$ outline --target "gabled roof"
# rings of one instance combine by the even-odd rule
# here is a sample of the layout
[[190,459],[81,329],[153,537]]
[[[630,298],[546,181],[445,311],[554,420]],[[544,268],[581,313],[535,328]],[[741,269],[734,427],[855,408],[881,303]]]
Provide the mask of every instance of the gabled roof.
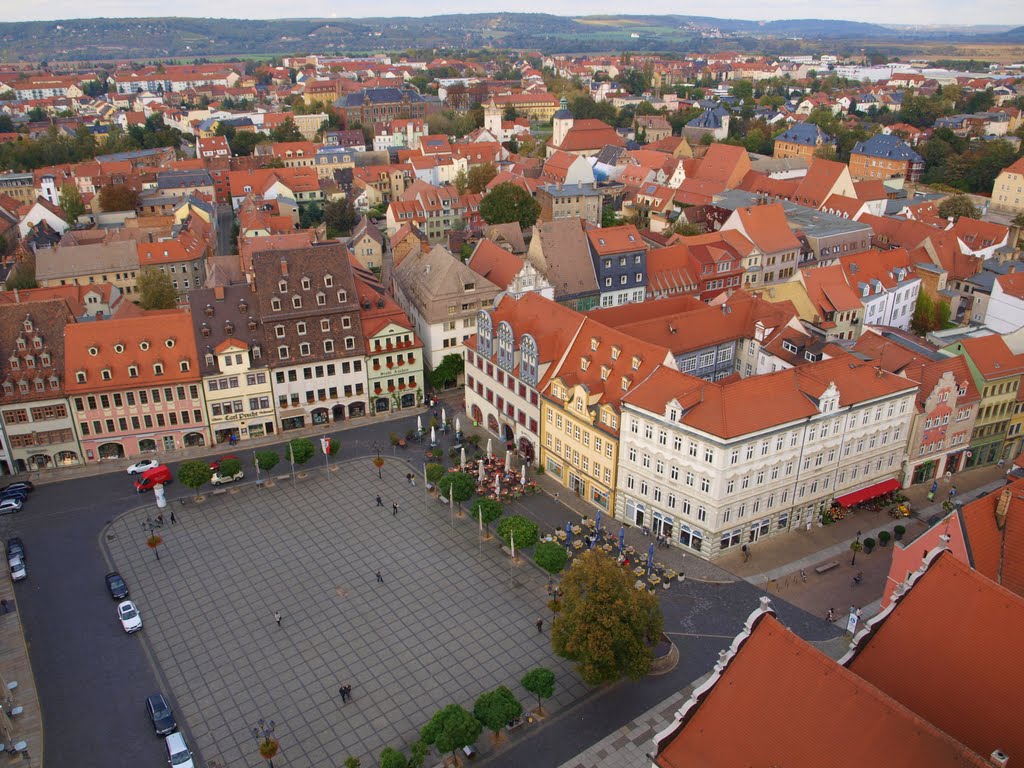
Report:
[[724,189],[735,188],[751,169],[750,158],[743,147],[717,143],[711,145],[701,161],[695,175],[696,178],[705,181],[713,181],[722,184]]
[[986,380],[991,380],[1024,373],[1024,355],[1015,355],[1008,346],[1002,336],[995,334],[987,336],[967,338],[957,342],[956,347],[960,347],[970,358],[974,366]]
[[960,512],[969,543],[971,559],[970,565],[976,570],[1020,597],[1024,597],[1024,478],[1013,482],[963,506]]
[[757,246],[763,253],[768,254],[800,248],[800,242],[789,228],[783,206],[777,203],[769,204],[737,209],[735,213],[747,238]]
[[595,293],[599,290],[588,239],[580,219],[561,219],[549,222],[541,222],[535,226],[527,258],[546,278],[553,286],[556,300],[569,297]]
[[600,120],[594,119],[584,119],[574,121],[573,125],[566,134],[558,148],[564,151],[571,152],[597,150],[607,145],[624,146],[625,142],[619,134],[610,126]]
[[818,125],[804,122],[795,124],[781,134],[775,137],[776,142],[780,141],[808,146],[819,146],[823,144],[834,144],[835,140],[823,131]]
[[[428,252],[411,251],[393,271],[393,278],[421,315],[429,322],[438,322],[447,316],[448,299],[464,301],[470,296],[475,300],[483,300],[486,305],[500,290],[498,286],[475,272],[441,245],[437,245]],[[471,294],[463,288],[468,284],[473,284],[474,288]]]
[[865,141],[858,142],[851,151],[851,155],[865,155],[871,157],[907,161],[915,163],[923,163],[924,159],[905,142],[895,135],[879,133]]
[[502,248],[489,239],[484,238],[479,241],[467,263],[472,270],[496,285],[503,291],[507,290],[515,276],[523,270],[524,262],[522,258]]
[[648,246],[634,225],[629,224],[588,230],[587,235],[592,249],[597,255],[602,256],[631,252],[639,250],[648,250]]
[[818,310],[823,321],[827,313],[853,311],[864,308],[858,292],[847,283],[842,267],[837,264],[831,266],[800,270],[799,275],[807,291],[808,297]]

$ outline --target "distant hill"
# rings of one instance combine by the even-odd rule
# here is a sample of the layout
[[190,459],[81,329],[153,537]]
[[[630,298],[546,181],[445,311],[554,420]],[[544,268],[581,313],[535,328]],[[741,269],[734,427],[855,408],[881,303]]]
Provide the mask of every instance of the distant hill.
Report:
[[[773,51],[786,39],[908,40],[908,30],[852,21],[813,19],[755,21],[679,15],[636,15],[565,17],[541,14],[491,13],[412,18],[314,19],[283,19],[270,21],[175,18],[83,19],[48,22],[0,23],[0,60],[64,60],[107,61],[118,59],[193,58],[230,55],[245,56],[307,52],[360,53],[409,49],[495,47],[540,49],[545,52],[618,50],[651,51],[676,51],[725,47],[740,41],[744,50],[758,50],[753,41],[771,39]],[[1009,42],[1024,39],[1024,27],[1000,34]],[[930,33],[922,32],[915,37],[928,40]],[[949,40],[948,29],[941,36]]]
[[997,34],[986,36],[986,41],[1008,43],[1024,43],[1024,26],[1020,26]]

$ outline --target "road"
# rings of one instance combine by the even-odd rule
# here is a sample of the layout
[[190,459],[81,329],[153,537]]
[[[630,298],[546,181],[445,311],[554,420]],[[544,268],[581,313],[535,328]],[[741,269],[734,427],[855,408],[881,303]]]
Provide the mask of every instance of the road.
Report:
[[217,255],[222,256],[231,254],[234,246],[232,239],[234,220],[234,215],[233,210],[230,204],[218,204],[216,213],[217,217]]

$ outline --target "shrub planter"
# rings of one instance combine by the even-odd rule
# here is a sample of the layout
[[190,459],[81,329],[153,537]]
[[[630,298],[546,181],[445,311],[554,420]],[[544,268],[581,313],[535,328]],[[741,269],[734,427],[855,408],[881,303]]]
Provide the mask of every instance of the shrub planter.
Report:
[[894,536],[896,541],[900,541],[907,530],[904,526],[900,525],[896,525],[894,528]]
[[869,537],[864,539],[863,546],[864,544],[864,551],[866,554],[870,554],[876,544],[875,539]]
[[882,547],[886,547],[888,543],[891,538],[891,534],[887,531],[881,531],[879,534],[879,545]]

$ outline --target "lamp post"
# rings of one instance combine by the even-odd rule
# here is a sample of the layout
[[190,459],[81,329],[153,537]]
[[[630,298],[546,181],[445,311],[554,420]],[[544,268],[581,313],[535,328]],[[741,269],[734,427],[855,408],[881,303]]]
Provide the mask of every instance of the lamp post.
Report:
[[260,756],[267,760],[269,768],[273,768],[273,758],[277,753],[279,749],[279,743],[274,737],[275,723],[272,719],[268,721],[263,718],[260,718],[256,727],[251,728],[252,735],[257,741]]
[[383,460],[381,457],[381,448],[380,443],[375,441],[373,447],[377,455],[374,463],[378,470],[378,475],[379,479],[382,479],[382,472]]
[[851,567],[855,565],[857,553],[862,549],[861,538],[862,533],[858,529],[856,540],[850,547],[853,552],[851,563]]
[[161,536],[155,532],[159,525],[151,517],[147,516],[146,520],[142,522],[142,528],[148,533],[146,543],[154,552],[157,560],[159,560],[159,552],[158,548],[163,541]]

